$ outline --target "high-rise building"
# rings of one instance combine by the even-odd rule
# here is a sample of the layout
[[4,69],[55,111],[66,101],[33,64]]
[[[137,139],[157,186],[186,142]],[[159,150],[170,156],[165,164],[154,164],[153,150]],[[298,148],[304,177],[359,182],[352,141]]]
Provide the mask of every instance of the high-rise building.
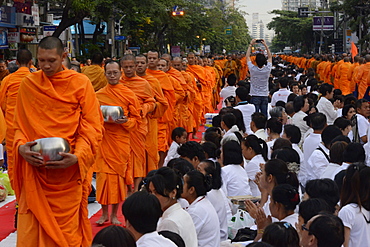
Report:
[[264,27],[265,27],[261,19],[258,23],[259,38],[262,39],[266,38],[265,37]]
[[252,16],[252,29],[251,34],[252,38],[254,38],[258,39],[259,37],[259,14],[257,13],[253,13]]

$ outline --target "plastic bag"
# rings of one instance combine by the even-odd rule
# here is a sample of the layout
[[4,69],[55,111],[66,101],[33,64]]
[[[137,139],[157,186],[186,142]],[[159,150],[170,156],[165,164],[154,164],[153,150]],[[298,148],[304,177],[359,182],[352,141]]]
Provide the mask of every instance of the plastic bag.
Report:
[[14,191],[11,186],[8,174],[3,172],[2,168],[1,170],[0,168],[0,184],[1,184],[6,188],[8,195],[14,195]]
[[230,239],[234,239],[239,229],[247,227],[251,227],[251,226],[255,225],[254,220],[249,214],[249,213],[243,210],[239,209],[238,210],[236,214],[232,216],[232,218],[228,223],[228,236]]

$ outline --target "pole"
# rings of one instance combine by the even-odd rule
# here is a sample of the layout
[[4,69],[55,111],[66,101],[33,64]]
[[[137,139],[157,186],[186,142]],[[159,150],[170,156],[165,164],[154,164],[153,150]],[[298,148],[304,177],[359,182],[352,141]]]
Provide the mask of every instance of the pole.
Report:
[[111,21],[111,57],[112,59],[115,55],[115,38],[114,40],[115,34],[115,22],[113,18],[109,21]]
[[323,28],[324,22],[324,13],[322,13],[321,20],[321,28],[320,39],[319,54],[323,53],[322,52],[322,47],[324,32]]
[[[362,38],[362,8],[360,8],[360,12],[359,19],[360,17],[359,28],[359,40],[363,39]],[[362,46],[360,42],[359,43],[359,55],[361,54],[361,50]]]

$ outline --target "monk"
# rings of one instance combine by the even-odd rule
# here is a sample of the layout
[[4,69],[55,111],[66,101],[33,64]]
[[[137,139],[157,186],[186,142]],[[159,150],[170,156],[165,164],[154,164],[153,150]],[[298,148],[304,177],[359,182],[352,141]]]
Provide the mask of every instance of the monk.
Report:
[[104,133],[102,143],[99,148],[94,169],[96,173],[96,195],[97,200],[102,206],[102,215],[96,223],[100,225],[109,220],[108,211],[108,205],[112,205],[112,209],[110,217],[110,223],[120,225],[121,223],[117,217],[119,203],[124,201],[126,197],[126,173],[132,173],[132,171],[128,171],[128,165],[130,154],[130,132],[137,128],[141,120],[139,103],[135,93],[122,84],[120,80],[122,74],[120,63],[109,59],[105,66],[105,73],[108,81],[108,85],[101,89],[96,94],[100,104],[101,105],[121,106],[124,112],[124,116],[113,123],[109,122],[104,123],[105,132]]
[[[133,167],[133,173],[132,173],[134,185],[134,192],[137,191],[142,178],[146,176],[146,153],[145,148],[146,136],[148,132],[148,114],[154,111],[156,105],[153,97],[152,90],[149,83],[145,79],[141,78],[136,75],[136,61],[135,56],[131,54],[127,54],[120,61],[124,73],[121,79],[121,83],[133,91],[138,99],[141,109],[140,116],[141,114],[141,121],[137,128],[131,131],[130,130],[131,151],[129,165]],[[131,188],[131,183],[128,182],[129,188]],[[129,181],[131,180],[127,179],[125,180]]]
[[239,59],[241,64],[240,73],[239,73],[240,75],[239,80],[245,80],[247,75],[247,63],[245,53],[243,53],[240,55],[240,59]]
[[143,55],[137,55],[136,58],[136,74],[142,78],[148,81],[151,87],[154,97],[156,106],[154,111],[148,114],[148,133],[146,136],[145,148],[147,156],[147,161],[146,168],[147,172],[153,170],[158,169],[159,160],[158,145],[158,119],[164,116],[165,113],[169,106],[168,102],[163,93],[162,88],[159,81],[154,77],[146,73],[147,69],[147,58]]
[[219,97],[215,96],[217,84],[217,73],[213,67],[209,62],[209,59],[205,57],[202,59],[203,65],[204,69],[205,68],[208,78],[208,83],[209,81],[207,92],[209,94],[209,98],[211,98],[211,102],[206,105],[206,112],[204,113],[212,112],[217,106],[216,102],[218,98],[218,102],[219,101]]
[[183,119],[184,127],[186,129],[187,133],[192,133],[193,129],[193,124],[194,120],[193,117],[193,113],[194,101],[196,92],[194,88],[193,87],[193,80],[194,80],[190,75],[189,73],[182,69],[182,59],[179,57],[174,57],[171,63],[174,69],[175,69],[181,73],[187,83],[184,85],[184,91],[186,91],[187,96],[185,101],[184,102],[181,115],[185,118]]
[[354,77],[356,76],[355,71],[355,70],[359,65],[360,60],[360,56],[356,56],[355,55],[354,60],[350,67],[348,71],[347,78],[350,82],[350,87],[351,93],[355,91],[355,82]]
[[[187,116],[185,112],[187,111],[186,107],[188,97],[186,87],[186,81],[181,72],[172,67],[172,57],[168,54],[163,54],[161,58],[167,61],[167,66],[159,67],[158,68],[168,74],[174,87],[176,99],[175,112],[176,118],[175,116],[176,121],[173,124],[173,128],[170,129],[171,133],[174,128],[179,127],[185,127],[185,123],[187,120]],[[169,138],[169,144],[172,143],[172,139]],[[160,68],[166,68],[163,70]],[[164,65],[166,63],[161,63]]]
[[365,95],[365,93],[367,89],[367,79],[368,75],[370,72],[370,56],[369,54],[365,56],[365,64],[360,65],[358,70],[357,79],[356,77],[358,84],[358,99],[362,99]]
[[9,70],[7,68],[6,62],[4,60],[0,60],[0,82],[8,75],[10,74]]
[[340,65],[338,66],[337,73],[339,73],[339,81],[338,79],[339,88],[342,92],[342,96],[343,94],[344,96],[349,94],[352,93],[351,88],[351,84],[349,80],[348,79],[348,72],[351,66],[350,59],[350,57],[346,57],[342,60],[345,61]]
[[102,67],[103,59],[104,59],[102,54],[100,53],[94,53],[91,60],[91,65],[88,66],[84,66],[81,71],[84,74],[89,78],[93,86],[95,91],[97,91],[107,85],[107,81],[106,77],[104,73],[104,69]]
[[236,74],[237,72],[237,65],[235,61],[233,60],[231,55],[228,55],[227,57],[227,61],[225,62],[223,67],[224,71],[223,77],[224,76],[226,78],[231,74]]
[[167,74],[164,72],[158,69],[159,56],[158,52],[154,51],[149,51],[147,55],[148,61],[148,68],[146,72],[147,74],[151,75],[157,79],[160,83],[162,88],[163,93],[169,105],[165,113],[162,117],[158,119],[158,150],[160,158],[158,165],[158,167],[162,167],[165,158],[169,147],[168,142],[169,137],[171,133],[169,132],[170,127],[170,123],[174,120],[174,110],[176,103],[176,98],[174,89],[172,84]]
[[[92,172],[91,168],[95,161],[95,156],[102,138],[103,120],[99,107],[99,103],[89,80],[85,75],[77,73],[62,66],[62,62],[66,55],[62,42],[58,38],[49,36],[42,39],[39,44],[37,51],[38,63],[41,70],[33,73],[23,79],[19,89],[14,120],[14,139],[13,150],[18,150],[14,154],[14,180],[12,186],[15,191],[19,205],[18,212],[17,245],[22,247],[47,246],[90,246],[92,238],[91,226],[88,219],[87,200],[91,187]],[[42,154],[30,150],[37,143],[33,140],[48,137],[58,137],[65,138],[71,146],[70,153],[61,152],[62,159],[58,161],[47,161],[34,157]]]
[[6,147],[8,159],[8,172],[10,180],[14,179],[13,178],[13,148],[12,150],[14,133],[13,128],[14,113],[19,87],[23,78],[31,74],[30,69],[32,58],[32,54],[29,50],[25,49],[20,49],[17,54],[17,58],[16,62],[19,67],[17,71],[5,77],[2,82],[0,88],[0,98],[1,108],[6,120],[7,129],[6,140]]

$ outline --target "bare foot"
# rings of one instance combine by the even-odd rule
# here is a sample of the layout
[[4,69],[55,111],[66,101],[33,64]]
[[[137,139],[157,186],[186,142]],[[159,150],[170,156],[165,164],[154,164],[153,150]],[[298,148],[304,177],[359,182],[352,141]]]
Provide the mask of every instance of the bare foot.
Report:
[[115,225],[120,225],[123,223],[121,222],[117,219],[117,216],[111,216],[111,223]]
[[104,223],[109,221],[109,217],[107,216],[103,216],[103,214],[97,222],[96,220],[96,224],[101,225],[105,224]]

